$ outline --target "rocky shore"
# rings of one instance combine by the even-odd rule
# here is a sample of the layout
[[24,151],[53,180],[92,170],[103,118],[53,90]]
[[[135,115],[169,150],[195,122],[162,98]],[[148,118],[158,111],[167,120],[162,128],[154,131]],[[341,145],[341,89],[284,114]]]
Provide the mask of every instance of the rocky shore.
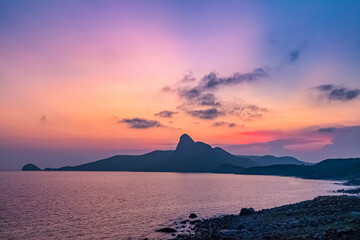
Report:
[[242,209],[238,215],[230,215],[198,221],[192,225],[192,231],[185,234],[181,232],[181,226],[177,227],[178,234],[173,233],[173,237],[177,239],[271,239],[360,239],[360,197],[342,195],[344,196],[319,196],[312,200],[306,201],[265,210],[255,211],[252,209]]

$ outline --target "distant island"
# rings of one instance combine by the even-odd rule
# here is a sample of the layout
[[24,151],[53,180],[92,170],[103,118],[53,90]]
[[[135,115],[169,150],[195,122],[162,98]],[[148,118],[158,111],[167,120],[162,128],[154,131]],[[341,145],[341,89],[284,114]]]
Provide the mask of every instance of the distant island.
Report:
[[[141,155],[117,155],[104,159],[76,166],[69,166],[58,168],[45,168],[46,171],[133,171],[156,172],[205,172],[210,173],[215,171],[224,164],[229,164],[245,168],[260,166],[266,166],[276,164],[287,164],[310,165],[310,163],[303,162],[291,157],[276,157],[268,155],[266,156],[240,156],[234,155],[218,147],[213,148],[208,144],[201,142],[195,142],[188,134],[182,134],[175,150],[168,150],[164,151],[158,150]],[[33,164],[26,164],[22,170],[40,170]]]
[[[360,173],[360,158],[340,159],[328,159],[315,164],[304,162],[292,157],[277,157],[269,155],[261,156],[234,155],[218,147],[214,148],[207,144],[202,142],[195,142],[188,134],[182,134],[175,150],[162,151],[158,150],[142,155],[116,155],[109,158],[75,166],[68,166],[57,168],[45,168],[44,171],[131,171],[154,172],[184,172],[217,173],[246,174],[255,175],[269,175],[290,176],[314,179],[335,179],[355,177]],[[36,171],[41,169],[33,164],[27,164],[21,169],[24,171]]]

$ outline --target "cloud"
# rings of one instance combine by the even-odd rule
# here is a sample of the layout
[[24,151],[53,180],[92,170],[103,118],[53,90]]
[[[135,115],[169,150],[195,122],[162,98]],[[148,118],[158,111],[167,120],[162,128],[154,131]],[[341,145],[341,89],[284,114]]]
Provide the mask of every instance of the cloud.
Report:
[[295,50],[291,50],[288,54],[287,59],[289,63],[293,63],[298,60],[299,57],[301,52],[302,52],[306,45],[307,44],[304,44],[302,45],[296,49]]
[[48,123],[49,122],[46,115],[42,115],[40,119],[40,122],[44,123]]
[[[208,90],[213,90],[218,88],[224,86],[234,85],[246,82],[251,82],[264,78],[268,77],[269,75],[264,69],[260,68],[255,68],[253,71],[245,73],[241,73],[237,72],[233,73],[231,76],[225,77],[219,77],[215,72],[211,72],[203,77],[196,86],[192,88],[187,90],[189,93],[189,96],[193,96],[194,92],[196,94],[201,94],[203,91]],[[182,92],[185,90],[181,88]]]
[[[228,77],[219,77],[214,71],[206,75],[194,86],[178,87],[174,89],[168,86],[164,87],[163,90],[168,92],[173,90],[177,92],[179,97],[183,98],[188,101],[194,104],[205,105],[215,105],[219,104],[216,99],[213,93],[209,93],[209,91],[214,91],[224,86],[236,85],[241,83],[248,82],[252,82],[264,78],[268,77],[269,75],[263,68],[257,68],[252,71],[245,73],[241,73],[237,72],[232,75]],[[211,101],[205,101],[209,99]],[[185,76],[184,78],[189,78]]]
[[186,73],[181,81],[182,82],[191,82],[196,80],[197,79],[193,76],[193,72],[191,71],[187,73]]
[[257,143],[243,144],[239,144],[221,145],[225,148],[231,152],[240,154],[259,155],[266,155],[271,154],[280,156],[289,154],[289,150],[285,149],[289,146],[309,144],[317,143],[319,141],[314,139],[292,138],[285,138],[283,139],[279,139],[266,142]]
[[299,57],[300,49],[298,49],[290,51],[289,55],[288,56],[288,61],[291,63],[295,62],[298,58]]
[[236,126],[236,124],[235,123],[231,123],[223,121],[219,122],[213,122],[211,125],[211,127],[218,127],[225,126],[231,128],[237,127]]
[[126,118],[119,121],[119,122],[123,123],[127,123],[129,128],[136,129],[146,129],[156,127],[162,127],[161,123],[155,120],[148,120],[140,118],[136,118],[126,119]]
[[197,98],[198,104],[204,106],[220,106],[221,104],[221,103],[217,101],[214,95],[215,94],[209,93],[202,95]]
[[319,91],[321,96],[331,101],[348,101],[353,100],[359,97],[360,95],[360,89],[351,89],[344,87],[340,85],[326,84],[322,85],[320,85],[315,87],[315,89]]
[[[200,79],[201,80],[196,81],[191,73],[184,76],[184,78],[173,86],[166,86],[162,88],[163,92],[175,93],[183,101],[177,108],[193,117],[203,119],[214,119],[220,116],[229,115],[235,115],[243,119],[245,118],[249,121],[263,116],[263,114],[267,111],[266,108],[262,108],[255,105],[244,104],[240,105],[238,103],[229,101],[225,102],[220,100],[216,95],[216,91],[225,86],[231,86],[243,83],[248,83],[256,81],[263,78],[269,77],[269,74],[263,68],[256,68],[251,71],[243,73],[236,72],[229,76],[223,77],[218,76],[215,72],[211,72]],[[208,109],[203,109],[200,107],[208,107]]]
[[267,72],[264,69],[260,68],[255,68],[252,72],[244,73],[235,72],[232,76],[226,77],[218,77],[216,73],[212,72],[207,75],[204,76],[200,81],[198,87],[199,88],[203,90],[208,89],[213,89],[221,86],[225,86],[239,84],[245,82],[250,82],[258,80],[262,78],[265,78],[269,76]]
[[270,135],[275,138],[279,137],[278,139],[265,142],[245,144],[226,144],[220,145],[231,152],[236,154],[253,155],[267,155],[269,154],[279,156],[293,156],[301,160],[311,162],[317,162],[325,159],[334,158],[339,158],[360,157],[360,150],[359,146],[360,138],[360,126],[353,126],[343,127],[335,126],[337,127],[314,128],[312,127],[303,129],[299,131],[280,134],[275,133]]
[[269,109],[252,104],[242,104],[238,105],[234,105],[230,106],[228,112],[230,113],[229,114],[238,116],[240,118],[245,121],[252,121],[256,119],[262,118],[265,113],[269,112]]
[[333,127],[330,127],[326,128],[322,128],[318,129],[318,132],[323,133],[331,133],[335,131],[336,131],[337,128]]
[[194,117],[207,120],[211,120],[224,115],[224,113],[220,111],[216,108],[208,108],[210,109],[202,110],[193,110],[187,111],[188,114]]
[[165,111],[162,111],[153,115],[164,118],[172,118],[173,115],[177,113],[178,112],[163,110]]

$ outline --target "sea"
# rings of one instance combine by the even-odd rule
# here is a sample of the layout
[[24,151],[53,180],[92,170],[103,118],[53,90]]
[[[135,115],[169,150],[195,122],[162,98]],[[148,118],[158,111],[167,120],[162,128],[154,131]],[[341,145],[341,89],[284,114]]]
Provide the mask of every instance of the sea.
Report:
[[334,181],[310,180],[290,177],[194,173],[123,172],[38,172],[4,171],[0,174],[0,239],[149,239],[171,239],[171,234],[155,232],[162,227],[177,227],[182,220],[187,220],[190,213],[195,213],[199,219],[220,216],[226,214],[239,214],[241,208],[251,207],[257,210],[289,204],[312,199],[320,195],[335,195],[334,191],[345,187]]

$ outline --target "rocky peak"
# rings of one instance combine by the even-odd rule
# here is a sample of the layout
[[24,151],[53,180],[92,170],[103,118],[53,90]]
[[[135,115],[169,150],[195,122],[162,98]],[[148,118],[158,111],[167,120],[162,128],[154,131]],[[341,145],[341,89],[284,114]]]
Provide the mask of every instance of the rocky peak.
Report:
[[180,138],[179,142],[176,148],[176,151],[183,150],[185,150],[193,146],[195,143],[189,135],[185,134],[183,134]]

